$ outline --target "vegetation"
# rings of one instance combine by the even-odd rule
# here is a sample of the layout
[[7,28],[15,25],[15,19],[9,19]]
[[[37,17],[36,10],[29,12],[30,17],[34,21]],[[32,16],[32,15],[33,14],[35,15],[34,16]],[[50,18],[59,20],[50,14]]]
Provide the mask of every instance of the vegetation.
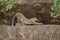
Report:
[[[54,3],[53,6],[51,7],[52,12],[51,12],[51,16],[54,19],[52,20],[54,22],[56,21],[56,22],[60,22],[59,20],[60,20],[60,1],[59,0],[54,0]],[[59,19],[59,20],[58,20]]]
[[[0,15],[2,13],[7,15],[7,13],[6,12],[10,10],[14,7],[15,7],[18,1],[19,0],[0,0]],[[13,13],[9,12],[8,15],[11,15]]]
[[52,7],[51,8],[53,12],[51,14],[52,18],[53,17],[58,14],[57,11],[58,13],[58,9],[60,9],[60,7],[59,3],[60,3],[58,0],[54,0],[54,3]]

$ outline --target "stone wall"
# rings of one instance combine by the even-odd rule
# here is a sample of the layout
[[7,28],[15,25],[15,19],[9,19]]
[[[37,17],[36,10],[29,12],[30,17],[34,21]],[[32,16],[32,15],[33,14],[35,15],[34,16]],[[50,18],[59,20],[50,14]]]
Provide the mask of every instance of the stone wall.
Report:
[[10,26],[2,25],[4,26],[0,25],[0,40],[60,40],[60,25],[40,25],[30,26],[22,25],[24,26],[20,25],[14,26],[15,27]]

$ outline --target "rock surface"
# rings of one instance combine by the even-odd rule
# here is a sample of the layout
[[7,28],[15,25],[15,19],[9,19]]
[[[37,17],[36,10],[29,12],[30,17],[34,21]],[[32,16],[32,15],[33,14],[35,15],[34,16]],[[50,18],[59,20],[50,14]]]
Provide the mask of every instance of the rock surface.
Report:
[[19,24],[13,27],[4,25],[2,26],[1,24],[0,29],[0,40],[60,40],[60,25],[39,25],[31,26],[21,25]]

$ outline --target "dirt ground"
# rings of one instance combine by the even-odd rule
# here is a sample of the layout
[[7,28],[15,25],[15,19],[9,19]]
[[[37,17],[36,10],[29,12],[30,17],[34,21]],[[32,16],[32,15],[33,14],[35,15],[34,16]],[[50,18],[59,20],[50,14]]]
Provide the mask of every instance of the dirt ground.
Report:
[[34,25],[30,26],[22,25],[18,24],[18,25],[11,27],[13,26],[0,25],[0,40],[60,40],[60,25]]

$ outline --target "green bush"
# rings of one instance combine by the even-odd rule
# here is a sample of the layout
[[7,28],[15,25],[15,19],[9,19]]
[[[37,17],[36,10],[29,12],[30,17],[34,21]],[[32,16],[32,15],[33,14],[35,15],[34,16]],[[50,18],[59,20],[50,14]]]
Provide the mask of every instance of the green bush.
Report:
[[51,17],[53,17],[57,15],[58,13],[59,15],[58,11],[60,10],[60,1],[58,0],[54,0],[54,3],[52,7],[51,5],[51,10],[54,12],[51,12]]
[[52,13],[51,11],[51,16],[52,20],[50,21],[55,22],[60,22],[60,0],[54,0],[54,3],[52,7],[51,6]]
[[14,7],[15,7],[18,1],[19,0],[0,0],[0,13],[2,13],[6,14],[6,12],[10,10]]

